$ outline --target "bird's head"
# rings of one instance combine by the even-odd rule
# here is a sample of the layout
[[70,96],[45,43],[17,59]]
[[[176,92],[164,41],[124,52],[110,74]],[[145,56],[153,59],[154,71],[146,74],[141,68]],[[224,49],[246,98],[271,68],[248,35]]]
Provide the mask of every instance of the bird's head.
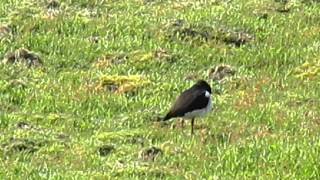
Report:
[[194,85],[200,88],[204,89],[210,93],[211,94],[212,93],[210,85],[205,81],[203,80],[198,80],[196,84]]

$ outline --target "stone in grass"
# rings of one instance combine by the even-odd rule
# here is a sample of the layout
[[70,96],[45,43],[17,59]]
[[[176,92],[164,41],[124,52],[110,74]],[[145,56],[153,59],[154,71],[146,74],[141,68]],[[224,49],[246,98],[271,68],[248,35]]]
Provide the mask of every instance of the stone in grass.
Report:
[[25,63],[28,67],[33,66],[41,66],[43,63],[40,57],[36,54],[35,53],[23,48],[21,48],[14,51],[15,52],[10,52],[6,54],[3,60],[4,63],[7,64],[11,63],[11,64],[15,63],[19,63],[20,62]]
[[236,70],[232,67],[229,65],[224,64],[220,64],[220,65],[213,67],[208,70],[208,74],[209,78],[210,79],[214,80],[219,81],[223,80],[226,76],[231,76],[229,75],[233,76],[236,72]]
[[143,149],[140,153],[140,158],[143,160],[154,161],[156,158],[157,157],[164,152],[159,148],[155,147],[150,147],[152,148]]
[[22,121],[21,121],[17,123],[16,127],[20,129],[29,129],[33,128],[33,126],[26,122]]
[[108,155],[115,149],[113,145],[103,145],[98,148],[98,152],[100,156],[107,156]]

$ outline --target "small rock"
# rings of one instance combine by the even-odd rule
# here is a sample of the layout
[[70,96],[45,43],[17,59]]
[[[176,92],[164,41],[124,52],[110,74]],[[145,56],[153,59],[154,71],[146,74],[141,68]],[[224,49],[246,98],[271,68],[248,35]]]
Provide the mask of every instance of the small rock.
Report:
[[24,129],[28,129],[32,128],[32,124],[31,126],[29,123],[21,121],[22,122],[18,122],[17,124],[17,128]]
[[154,147],[149,148],[145,149],[140,152],[140,158],[144,160],[149,160],[154,161],[157,156],[163,153],[163,152],[160,148]]

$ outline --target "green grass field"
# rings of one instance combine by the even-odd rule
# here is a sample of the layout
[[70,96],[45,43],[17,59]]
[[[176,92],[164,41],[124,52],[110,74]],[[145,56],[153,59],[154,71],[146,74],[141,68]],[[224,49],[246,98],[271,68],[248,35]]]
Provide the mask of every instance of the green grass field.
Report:
[[[186,179],[320,179],[320,2],[316,0],[214,0],[210,1],[174,0],[66,0],[48,2],[44,0],[1,0],[0,7],[0,179]],[[205,118],[196,120],[195,136],[190,136],[190,121],[182,128],[178,120],[162,123],[157,122],[167,111],[179,93],[192,85],[198,79],[206,79],[218,94],[214,94],[214,110]],[[218,82],[209,78],[208,70],[221,64],[229,64],[237,73]]]

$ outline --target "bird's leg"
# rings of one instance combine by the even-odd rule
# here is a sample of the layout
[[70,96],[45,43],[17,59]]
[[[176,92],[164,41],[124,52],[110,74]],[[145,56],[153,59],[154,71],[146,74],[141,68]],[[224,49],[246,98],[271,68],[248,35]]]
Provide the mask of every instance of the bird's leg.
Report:
[[181,128],[184,128],[184,119],[181,119]]
[[195,134],[194,133],[194,118],[192,118],[191,121],[191,135]]

